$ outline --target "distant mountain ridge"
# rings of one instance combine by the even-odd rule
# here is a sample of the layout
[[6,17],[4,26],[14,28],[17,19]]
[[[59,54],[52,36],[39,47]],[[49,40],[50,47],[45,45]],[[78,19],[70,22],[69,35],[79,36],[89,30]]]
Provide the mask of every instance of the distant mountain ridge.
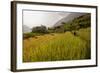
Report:
[[85,14],[86,13],[72,13],[67,16],[68,17],[63,18],[57,22],[54,26],[55,27],[63,24],[61,23],[63,22],[68,22],[74,19],[75,18],[76,18]]
[[[59,26],[62,25],[62,22],[66,23],[74,19],[75,18],[76,18],[85,14],[87,13],[70,13],[69,15],[63,18],[54,24],[53,27]],[[31,28],[26,25],[21,26],[23,27],[23,33],[27,33],[32,32],[32,28]]]
[[23,33],[27,33],[32,31],[33,30],[26,25],[21,26],[23,27]]

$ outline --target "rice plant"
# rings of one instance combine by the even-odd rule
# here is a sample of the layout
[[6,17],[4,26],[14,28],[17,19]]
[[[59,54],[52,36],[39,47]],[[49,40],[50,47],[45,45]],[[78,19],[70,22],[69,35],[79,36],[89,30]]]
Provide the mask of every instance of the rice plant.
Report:
[[33,62],[48,61],[55,61],[70,60],[75,60],[90,59],[90,48],[91,50],[90,45],[90,28],[85,28],[83,29],[82,29],[77,32],[78,36],[73,35],[71,32],[59,33],[52,33],[39,36],[35,36],[38,38],[32,37],[31,37],[28,39],[24,39],[23,42],[23,62]]

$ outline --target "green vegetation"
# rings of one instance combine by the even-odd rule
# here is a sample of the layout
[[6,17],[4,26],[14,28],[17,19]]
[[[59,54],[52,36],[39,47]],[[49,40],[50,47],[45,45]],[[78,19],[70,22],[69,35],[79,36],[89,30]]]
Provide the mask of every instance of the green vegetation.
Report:
[[[30,62],[45,61],[50,61],[65,60],[76,60],[85,59],[89,59],[90,57],[90,48],[87,47],[87,41],[86,42],[83,38],[87,37],[87,35],[85,35],[81,37],[81,33],[85,33],[86,34],[90,33],[89,30],[90,32],[90,28],[85,28],[87,29],[83,29],[78,32],[79,36],[75,36],[70,32],[62,33],[56,34],[58,33],[52,33],[55,35],[47,34],[42,36],[38,36],[38,38],[37,39],[33,38],[28,39],[24,40],[24,50],[23,61],[26,62]],[[85,39],[87,40],[87,38]],[[89,37],[88,39],[90,39]]]
[[62,33],[68,31],[76,31],[82,28],[86,28],[91,26],[91,15],[89,14],[85,14],[87,15],[84,15],[74,19],[73,20],[66,23],[67,22],[62,22],[62,25],[54,27],[53,30],[56,32],[61,32]]
[[90,20],[90,14],[85,14],[87,15],[84,15],[74,19],[75,20],[70,21],[66,23],[67,22],[62,22],[62,25],[52,28],[48,28],[48,29],[44,26],[43,25],[41,26],[35,27],[33,28],[31,33],[24,33],[23,38],[24,36],[23,45],[23,62],[31,62],[48,61],[53,61],[70,60],[75,60],[90,59],[91,57],[91,45],[90,47],[91,41],[91,35],[90,22],[91,18]]
[[33,37],[44,35],[44,33],[35,33],[29,32],[31,33],[24,33],[23,35],[24,39],[27,39]]
[[48,31],[46,27],[46,26],[41,25],[41,26],[34,27],[32,28],[32,32],[37,33],[45,33],[43,34],[48,33]]

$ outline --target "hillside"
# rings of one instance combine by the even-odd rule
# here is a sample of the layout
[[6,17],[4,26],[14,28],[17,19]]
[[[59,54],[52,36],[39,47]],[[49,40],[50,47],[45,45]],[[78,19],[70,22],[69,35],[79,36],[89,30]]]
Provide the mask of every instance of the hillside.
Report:
[[88,12],[87,14],[82,15],[76,18],[75,18],[72,20],[68,22],[61,22],[62,24],[58,26],[56,26],[53,28],[50,29],[53,30],[56,32],[63,32],[75,30],[78,30],[82,28],[86,28],[91,26],[91,16]]
[[56,23],[55,25],[54,23],[54,27],[61,25],[62,25],[62,22],[66,22],[66,23],[73,20],[73,19],[83,15],[85,15],[85,13],[70,13],[67,17],[63,18]]

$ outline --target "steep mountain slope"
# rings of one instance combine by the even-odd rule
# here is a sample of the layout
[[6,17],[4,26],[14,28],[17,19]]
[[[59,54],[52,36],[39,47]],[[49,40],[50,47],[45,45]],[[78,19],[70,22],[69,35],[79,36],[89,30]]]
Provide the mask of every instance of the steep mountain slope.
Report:
[[62,25],[62,22],[65,22],[66,23],[74,19],[75,18],[76,18],[85,14],[86,13],[70,13],[68,16],[62,19],[55,24],[54,27],[61,25]]
[[62,22],[61,20],[61,24],[53,27],[54,28],[49,28],[50,32],[52,29],[52,32],[61,32],[59,33],[69,31],[83,29],[81,28],[86,28],[91,26],[91,14],[90,13],[86,13],[83,15],[81,15],[67,22]]

